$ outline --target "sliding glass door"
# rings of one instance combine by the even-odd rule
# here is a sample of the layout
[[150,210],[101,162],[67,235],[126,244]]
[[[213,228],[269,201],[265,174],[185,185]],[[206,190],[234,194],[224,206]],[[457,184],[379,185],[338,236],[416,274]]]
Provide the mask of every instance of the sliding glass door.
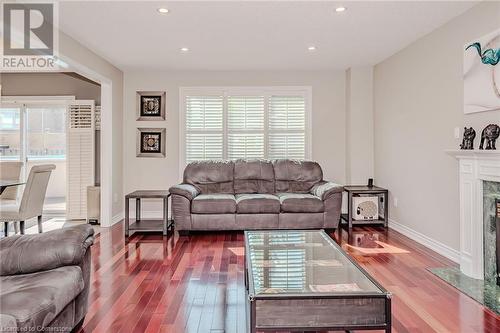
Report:
[[21,107],[14,105],[3,105],[0,109],[0,161],[22,161],[22,134],[21,123],[22,111]]
[[0,161],[23,161],[22,179],[26,179],[32,166],[46,163],[55,164],[56,168],[51,176],[46,196],[44,211],[58,214],[65,212],[66,182],[66,119],[67,101],[40,101],[14,101],[0,104]]
[[66,153],[66,107],[55,105],[26,105],[26,155],[27,161],[36,161],[65,159]]

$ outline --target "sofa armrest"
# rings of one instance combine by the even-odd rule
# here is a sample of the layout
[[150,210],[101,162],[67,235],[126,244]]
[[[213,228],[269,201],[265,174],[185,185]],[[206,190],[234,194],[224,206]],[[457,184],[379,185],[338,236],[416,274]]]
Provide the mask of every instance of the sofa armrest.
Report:
[[310,192],[312,194],[319,197],[323,200],[325,200],[332,195],[336,193],[341,193],[344,189],[342,185],[331,182],[326,181],[322,181],[314,185]]
[[198,189],[194,186],[189,184],[177,184],[179,185],[172,186],[169,190],[170,193],[182,196],[188,199],[189,200],[193,200],[199,193]]
[[81,264],[89,247],[93,242],[94,229],[89,225],[85,224],[72,227],[65,228],[34,235],[17,235],[4,238],[0,241],[0,276],[9,275],[34,273],[40,271],[48,270],[64,266],[79,265]]

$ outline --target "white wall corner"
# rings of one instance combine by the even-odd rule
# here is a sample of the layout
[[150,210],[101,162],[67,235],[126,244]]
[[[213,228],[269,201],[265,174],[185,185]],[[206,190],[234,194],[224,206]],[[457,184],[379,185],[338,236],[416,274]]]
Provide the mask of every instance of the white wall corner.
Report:
[[459,264],[460,260],[460,252],[434,239],[427,236],[389,218],[389,228],[390,228],[417,242],[426,247],[447,258]]

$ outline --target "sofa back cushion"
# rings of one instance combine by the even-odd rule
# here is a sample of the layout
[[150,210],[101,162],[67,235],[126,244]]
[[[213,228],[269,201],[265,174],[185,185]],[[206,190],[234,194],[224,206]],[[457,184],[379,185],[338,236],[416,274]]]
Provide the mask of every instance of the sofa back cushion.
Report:
[[321,167],[317,162],[297,160],[280,159],[273,161],[274,172],[275,176],[275,190],[277,193],[284,192],[305,193],[309,192],[312,187],[323,179],[323,175]]
[[252,193],[275,193],[275,186],[274,171],[272,163],[268,160],[238,160],[234,162],[234,188],[235,194]]
[[234,162],[230,161],[198,161],[188,164],[184,171],[184,183],[190,184],[196,187],[201,194],[210,194],[219,193],[234,194],[233,180],[234,178]]

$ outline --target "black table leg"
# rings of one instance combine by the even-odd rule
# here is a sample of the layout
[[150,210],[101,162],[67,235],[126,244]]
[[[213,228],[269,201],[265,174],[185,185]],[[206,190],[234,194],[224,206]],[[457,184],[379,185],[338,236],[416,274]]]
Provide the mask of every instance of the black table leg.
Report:
[[348,192],[348,213],[347,211],[348,217],[348,233],[350,234],[352,231],[353,224],[352,223],[353,218],[352,217],[352,200],[353,196],[351,192]]
[[128,237],[129,235],[129,199],[127,198],[125,198],[125,236]]
[[136,198],[136,223],[140,221],[141,217],[141,200],[140,198]]
[[167,236],[168,222],[168,198],[164,198],[163,201],[163,217],[164,221],[163,226],[163,235],[166,236]]

